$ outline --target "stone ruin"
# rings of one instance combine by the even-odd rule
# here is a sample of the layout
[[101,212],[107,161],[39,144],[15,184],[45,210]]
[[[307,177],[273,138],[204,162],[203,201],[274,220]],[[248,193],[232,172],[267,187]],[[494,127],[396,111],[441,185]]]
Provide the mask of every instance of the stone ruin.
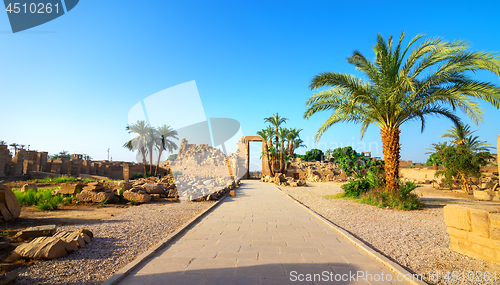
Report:
[[14,251],[15,256],[13,259],[23,258],[28,259],[50,259],[59,258],[65,256],[67,253],[72,252],[84,247],[90,242],[93,237],[93,233],[85,228],[78,231],[71,232],[67,231],[62,231],[56,232],[56,225],[47,225],[45,226],[41,226],[29,228],[19,232],[13,237],[13,240],[26,241],[26,242],[16,247]]
[[188,143],[187,139],[182,139],[179,149],[177,157],[174,162],[169,162],[172,173],[176,175],[175,182],[181,201],[195,200],[193,201],[208,200],[216,200],[239,184],[239,178],[243,176],[246,172],[242,143],[243,138],[238,141],[238,147],[237,151],[226,156],[220,149],[212,147],[206,144],[197,145]]
[[21,207],[15,195],[9,186],[0,183],[0,222],[8,221],[20,217]]
[[[97,161],[85,160],[81,154],[73,154],[71,159],[63,158],[53,159],[49,159],[47,152],[30,151],[22,149],[18,149],[14,157],[10,155],[7,145],[0,145],[0,177],[4,177],[7,179],[40,178],[42,179],[48,176],[54,176],[69,175],[77,177],[86,175],[93,176],[100,176],[104,178],[119,179],[130,179],[136,173],[144,173],[144,165],[141,163],[134,163],[115,161]],[[170,172],[168,165],[160,168],[159,173]]]

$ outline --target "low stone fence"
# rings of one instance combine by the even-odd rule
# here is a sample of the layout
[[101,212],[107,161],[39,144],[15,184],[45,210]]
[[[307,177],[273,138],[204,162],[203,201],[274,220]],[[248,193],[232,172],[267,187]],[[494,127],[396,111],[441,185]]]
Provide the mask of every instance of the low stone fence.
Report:
[[449,248],[470,257],[500,264],[500,206],[479,205],[475,206],[468,206],[448,205],[444,207],[444,216],[449,236]]

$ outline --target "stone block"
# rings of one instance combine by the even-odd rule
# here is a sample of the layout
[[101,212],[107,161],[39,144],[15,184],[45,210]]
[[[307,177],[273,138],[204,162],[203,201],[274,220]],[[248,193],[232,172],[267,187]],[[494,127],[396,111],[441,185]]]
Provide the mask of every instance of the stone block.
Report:
[[450,245],[453,244],[458,246],[462,248],[469,248],[472,244],[472,243],[466,240],[458,238],[456,238],[452,236],[449,237]]
[[470,213],[469,209],[460,206],[452,205],[448,205],[444,207],[444,214],[445,222],[448,227],[452,227],[458,229],[464,230],[469,232],[472,230]]
[[83,183],[79,182],[74,184],[66,183],[62,184],[58,192],[60,194],[69,194],[74,195],[82,191],[83,187]]
[[493,197],[486,191],[483,191],[473,190],[473,195],[475,199],[485,201],[491,201]]
[[488,238],[490,235],[490,230],[489,225],[490,227],[489,216],[488,211],[484,210],[476,209],[472,209],[471,211],[471,215],[472,231],[476,234],[480,236]]
[[21,189],[19,190],[22,192],[28,191],[29,190],[36,191],[38,190],[37,185],[36,183],[28,183],[24,185],[23,185]]
[[448,226],[447,231],[450,237],[455,237],[461,239],[467,240],[468,236],[468,231],[456,229],[454,228],[449,227]]
[[68,252],[77,250],[78,246],[73,243],[68,243],[56,237],[38,237],[33,240],[29,243],[21,244],[13,251],[25,258],[38,259],[51,259],[58,258],[64,256]]
[[21,231],[16,234],[13,238],[16,239],[26,240],[44,236],[51,236],[55,233],[57,226],[55,225],[42,225],[44,226],[31,227]]

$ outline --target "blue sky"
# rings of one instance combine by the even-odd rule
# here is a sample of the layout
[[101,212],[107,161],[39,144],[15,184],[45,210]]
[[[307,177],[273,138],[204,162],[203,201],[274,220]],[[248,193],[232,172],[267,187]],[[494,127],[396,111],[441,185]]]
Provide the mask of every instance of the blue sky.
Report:
[[[108,147],[113,160],[135,161],[135,155],[121,147],[130,137],[125,130],[129,110],[139,101],[161,90],[195,79],[207,118],[232,118],[239,121],[244,135],[253,135],[265,126],[263,119],[277,112],[290,119],[285,126],[303,128],[301,136],[310,149],[316,147],[323,149],[352,145],[359,150],[371,150],[373,156],[382,156],[382,146],[378,127],[370,127],[364,139],[360,143],[360,125],[340,124],[333,127],[324,135],[319,145],[312,144],[314,133],[329,114],[318,114],[308,121],[304,121],[305,101],[313,92],[308,89],[309,82],[318,72],[331,71],[360,75],[345,60],[356,48],[373,60],[372,46],[378,34],[398,36],[404,29],[408,40],[420,33],[449,40],[461,39],[469,41],[474,50],[500,51],[499,23],[497,17],[500,6],[499,1],[481,1],[480,5],[469,1],[184,1],[104,1],[84,0],[64,16],[26,31],[12,34],[6,12],[0,13],[0,79],[0,123],[0,140],[28,145],[33,149],[55,153],[61,150],[88,154],[95,159],[106,159]],[[451,122],[442,118],[429,118],[426,130],[421,135],[419,122],[404,125],[401,132],[402,160],[426,161],[429,144],[446,140],[438,138],[451,127]],[[495,145],[498,135],[499,111],[483,102],[485,112],[484,123],[475,128],[481,139]],[[498,77],[481,73],[476,78],[500,84]],[[166,113],[170,106],[163,106]]]

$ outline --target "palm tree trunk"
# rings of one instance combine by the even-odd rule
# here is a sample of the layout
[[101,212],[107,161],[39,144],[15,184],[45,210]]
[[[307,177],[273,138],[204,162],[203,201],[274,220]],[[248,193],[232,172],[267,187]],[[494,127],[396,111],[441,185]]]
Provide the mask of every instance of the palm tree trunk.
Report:
[[281,143],[280,158],[280,172],[283,173],[284,173],[284,162],[283,158],[284,150],[284,143],[283,139]]
[[142,157],[144,168],[144,176],[147,177],[147,169],[146,165],[147,163],[146,159],[146,155],[144,147],[141,148]]
[[399,138],[400,130],[396,127],[385,127],[381,128],[381,132],[383,147],[383,152],[385,163],[386,189],[390,191],[397,191],[397,186],[396,180],[399,176],[399,169],[400,149]]
[[271,168],[271,163],[269,154],[268,145],[267,147],[267,142],[263,142],[265,151],[266,153],[267,160],[269,169],[271,176],[275,177],[274,176],[274,173],[272,167]]
[[149,151],[150,161],[150,172],[151,176],[153,172],[152,168],[153,170],[152,152],[152,147]]
[[286,154],[290,154],[290,141],[289,139],[287,143]]
[[156,167],[155,172],[155,178],[158,174],[158,170],[161,157],[163,149],[161,147],[159,150],[159,156],[158,158]]

